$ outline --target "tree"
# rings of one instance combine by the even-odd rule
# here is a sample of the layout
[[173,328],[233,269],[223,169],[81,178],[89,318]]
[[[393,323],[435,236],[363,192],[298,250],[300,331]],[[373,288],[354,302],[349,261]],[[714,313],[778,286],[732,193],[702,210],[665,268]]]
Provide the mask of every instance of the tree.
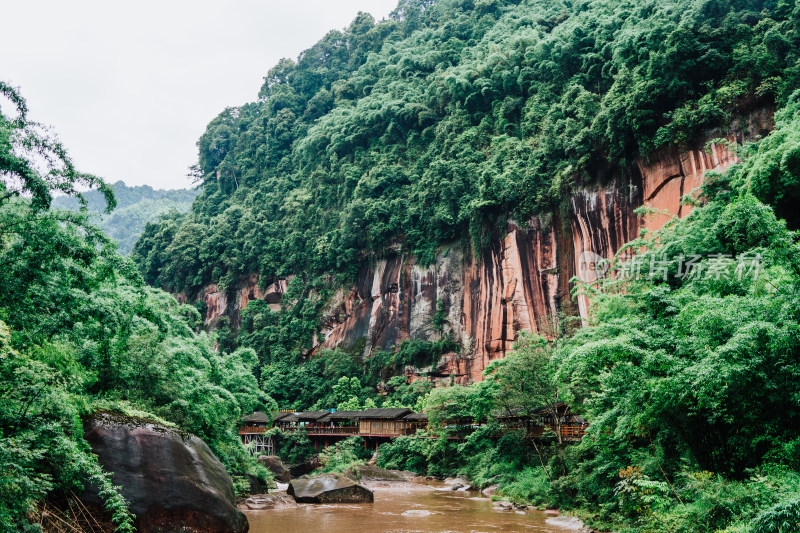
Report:
[[[564,458],[565,443],[562,434],[564,411],[564,403],[560,400],[557,372],[553,359],[554,351],[551,342],[543,337],[527,332],[522,332],[514,347],[513,353],[486,370],[487,377],[499,385],[495,394],[495,400],[502,413],[507,416],[520,416],[535,423],[543,423],[543,420],[552,421],[563,474],[566,474],[566,462]],[[540,448],[534,443],[538,454]],[[540,454],[543,468],[544,463]]]
[[19,91],[6,82],[0,81],[0,94],[11,102],[17,116],[13,117],[8,116],[0,110],[0,204],[19,194],[29,195],[33,209],[45,209],[49,208],[55,191],[76,197],[85,205],[85,200],[78,188],[82,186],[97,188],[104,194],[106,202],[106,211],[110,212],[116,205],[112,189],[99,178],[89,174],[79,172],[64,148],[55,136],[49,135],[43,126],[27,119],[27,106]]

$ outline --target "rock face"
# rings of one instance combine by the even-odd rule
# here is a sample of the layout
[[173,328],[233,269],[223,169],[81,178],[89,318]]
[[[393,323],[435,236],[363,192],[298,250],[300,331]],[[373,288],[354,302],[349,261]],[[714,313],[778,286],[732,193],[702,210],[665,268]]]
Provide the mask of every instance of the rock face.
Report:
[[[376,349],[388,350],[408,339],[437,340],[449,334],[465,348],[459,354],[445,354],[437,368],[426,369],[431,375],[465,384],[482,379],[482,372],[491,361],[505,356],[523,329],[549,336],[557,331],[559,314],[588,318],[589,302],[583,297],[572,301],[570,279],[577,275],[586,282],[597,279],[596,261],[611,258],[628,242],[637,237],[642,230],[656,230],[672,217],[685,217],[692,209],[680,200],[701,185],[707,170],[722,171],[738,160],[726,143],[705,146],[710,139],[725,138],[732,143],[742,143],[772,129],[772,108],[756,110],[731,129],[710,131],[687,149],[668,148],[623,168],[595,168],[591,179],[569,198],[563,209],[524,221],[508,221],[505,233],[496,236],[478,258],[471,249],[455,244],[441,250],[433,265],[420,265],[415,257],[397,253],[363,266],[353,287],[342,289],[332,298],[321,325],[317,347],[363,350],[364,357]],[[209,311],[207,321],[213,320],[228,304],[209,287],[203,295]],[[235,318],[248,300],[240,296],[258,281],[252,277],[237,290],[236,309],[227,311]],[[643,219],[633,212],[642,205],[663,212]],[[433,317],[440,310],[444,312],[442,328],[435,327]],[[275,286],[272,298],[286,289]],[[410,379],[421,369],[407,369]]]
[[262,290],[259,275],[253,274],[241,281],[230,291],[224,291],[215,283],[210,284],[191,298],[184,294],[177,295],[177,299],[181,303],[198,300],[202,301],[206,307],[206,313],[204,319],[204,324],[213,329],[222,317],[228,316],[235,328],[239,326],[241,318],[240,313],[253,300],[265,300],[272,311],[279,311],[283,295],[286,291],[288,286],[288,279],[275,280],[267,286],[266,290]]
[[[727,144],[704,145],[712,139],[724,137],[732,144],[745,142],[772,129],[772,109],[758,109],[731,130],[712,130],[688,149],[667,148],[626,168],[596,168],[591,184],[578,189],[569,200],[569,208],[523,222],[508,221],[506,234],[497,236],[479,257],[458,245],[442,250],[433,265],[421,266],[414,257],[396,255],[361,268],[357,283],[347,292],[338,293],[323,324],[321,347],[364,347],[365,357],[374,349],[388,349],[408,339],[438,340],[443,334],[452,336],[464,346],[463,353],[446,355],[432,374],[465,383],[482,379],[482,372],[492,360],[504,357],[522,330],[531,330],[547,336],[558,330],[558,312],[587,319],[590,303],[582,297],[572,301],[570,279],[577,276],[586,281],[597,279],[596,260],[609,259],[643,230],[655,231],[673,216],[684,217],[692,210],[680,200],[701,185],[706,171],[722,171],[738,160]],[[446,314],[442,332],[435,330],[432,319],[441,304]],[[633,212],[642,205],[663,212],[643,219]]]
[[[137,419],[112,415],[102,415],[85,421],[85,437],[105,470],[113,473],[113,483],[122,487],[122,492],[136,518],[137,531],[144,533],[188,532],[195,533],[245,533],[249,528],[246,517],[236,509],[233,485],[223,466],[204,442],[195,437]],[[89,488],[84,496],[87,501],[100,502],[95,489]]]
[[283,463],[279,456],[261,456],[257,460],[273,473],[275,481],[287,483],[291,480],[292,476],[288,468]]
[[295,479],[290,482],[287,493],[293,496],[298,503],[370,503],[374,501],[373,492],[361,486],[351,479],[343,476],[329,474],[310,479]]

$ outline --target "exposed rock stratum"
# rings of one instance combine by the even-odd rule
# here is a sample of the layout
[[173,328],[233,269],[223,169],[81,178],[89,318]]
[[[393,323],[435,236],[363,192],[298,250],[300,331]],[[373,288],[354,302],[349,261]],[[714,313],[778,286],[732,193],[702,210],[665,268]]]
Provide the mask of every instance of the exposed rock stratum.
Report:
[[[610,259],[642,230],[656,230],[672,217],[685,217],[692,209],[680,200],[695,192],[708,171],[722,171],[739,160],[731,146],[764,134],[772,128],[772,108],[762,108],[753,112],[730,129],[710,131],[687,148],[668,147],[623,168],[595,168],[588,184],[578,187],[561,208],[523,222],[509,220],[504,234],[496,236],[479,256],[459,243],[443,247],[432,265],[420,265],[415,257],[398,253],[362,266],[354,286],[339,290],[331,301],[319,331],[316,347],[362,349],[367,357],[375,349],[391,349],[407,339],[435,340],[449,334],[465,347],[460,354],[448,354],[432,373],[466,383],[482,379],[482,372],[492,360],[504,357],[522,330],[531,330],[547,336],[558,330],[559,315],[588,318],[589,306],[585,297],[572,300],[570,278],[597,274],[587,269],[585,251],[600,259]],[[234,305],[229,308],[226,298],[213,285],[197,296],[207,303],[206,323],[211,324],[226,312],[237,321],[241,309],[253,298],[264,298],[274,306],[285,289],[285,281],[275,281],[262,292],[256,276],[249,277],[235,289]],[[441,329],[434,328],[433,318],[441,301],[447,320]],[[633,212],[644,205],[658,212],[644,219]],[[707,143],[724,137],[726,142]]]

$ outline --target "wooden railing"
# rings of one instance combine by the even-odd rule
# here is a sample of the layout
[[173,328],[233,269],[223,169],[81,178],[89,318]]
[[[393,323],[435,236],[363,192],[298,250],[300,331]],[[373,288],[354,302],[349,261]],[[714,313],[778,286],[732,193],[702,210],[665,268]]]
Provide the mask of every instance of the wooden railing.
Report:
[[310,427],[306,428],[309,435],[341,435],[345,434],[348,435],[357,434],[359,429],[356,425],[352,427]]
[[[523,423],[513,423],[511,424],[503,425],[503,431],[521,430],[520,429],[526,430],[528,435],[534,437],[540,437],[544,435],[547,429],[554,433],[558,430],[555,424],[533,425],[527,425]],[[586,424],[574,423],[565,423],[560,426],[562,440],[574,441],[582,439],[585,434]]]
[[265,432],[271,428],[266,427],[250,426],[244,426],[239,428],[239,434],[261,434]]
[[561,435],[564,440],[581,440],[585,434],[585,424],[566,424],[561,426]]
[[[305,426],[304,428],[308,435],[338,435],[389,436],[412,435],[416,433],[417,426],[408,427],[400,429],[387,429],[383,431],[371,431],[367,433],[359,433],[359,426],[331,427],[323,427]],[[561,426],[561,439],[572,441],[581,440],[585,433],[586,424],[572,423],[566,423]],[[547,428],[555,433],[557,427],[553,424],[538,425],[510,424],[504,426],[504,430],[526,429],[529,435],[536,437],[542,436]],[[263,434],[271,428],[252,426],[244,426],[239,428],[239,434]],[[463,427],[450,432],[452,438],[464,438],[473,431],[475,427]],[[292,433],[301,428],[294,427],[281,428],[284,433]]]

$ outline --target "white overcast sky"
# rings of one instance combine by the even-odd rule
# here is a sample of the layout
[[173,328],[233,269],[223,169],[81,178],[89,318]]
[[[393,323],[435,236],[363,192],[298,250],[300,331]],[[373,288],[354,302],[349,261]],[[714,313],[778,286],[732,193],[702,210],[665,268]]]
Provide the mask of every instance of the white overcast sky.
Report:
[[0,78],[20,88],[30,110],[29,118],[50,125],[69,151],[80,170],[90,172],[112,182],[122,180],[130,185],[148,184],[156,188],[188,187],[187,168],[196,161],[196,142],[210,120],[227,106],[236,106],[255,100],[264,75],[282,56],[294,58],[331,30],[345,28],[360,10],[371,13],[377,20],[387,17],[398,0],[178,1],[173,0],[124,2],[113,1],[5,0],[0,1]]

